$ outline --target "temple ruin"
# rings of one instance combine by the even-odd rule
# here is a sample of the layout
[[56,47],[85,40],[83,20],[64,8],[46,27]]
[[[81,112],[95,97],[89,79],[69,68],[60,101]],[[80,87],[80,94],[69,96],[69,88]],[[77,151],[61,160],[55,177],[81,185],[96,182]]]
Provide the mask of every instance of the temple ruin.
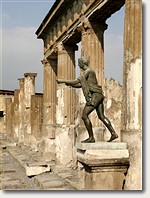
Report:
[[[52,7],[37,30],[36,33],[38,39],[42,39],[44,44],[44,57],[42,61],[44,73],[44,81],[43,94],[35,93],[35,79],[38,74],[32,73],[25,73],[23,78],[19,78],[20,89],[15,91],[12,97],[7,96],[5,100],[4,110],[6,114],[3,122],[5,130],[18,144],[28,146],[42,153],[43,156],[50,161],[55,161],[56,168],[84,170],[84,189],[99,190],[142,190],[142,0],[92,0],[56,0]],[[92,145],[82,145],[80,141],[86,137],[85,128],[81,120],[81,111],[85,102],[81,92],[76,93],[75,89],[69,88],[62,84],[57,84],[56,79],[75,79],[75,52],[78,48],[78,42],[81,42],[81,55],[88,58],[91,66],[96,72],[99,84],[102,85],[106,95],[106,113],[110,115],[111,120],[119,135],[118,139],[111,143],[107,143],[108,136],[105,128],[93,112],[91,116],[96,142]],[[106,81],[104,75],[104,37],[105,31],[108,27],[106,21],[109,17],[122,8],[125,4],[124,33],[124,54],[123,77],[123,87],[114,81]],[[0,93],[2,98],[8,94]]]

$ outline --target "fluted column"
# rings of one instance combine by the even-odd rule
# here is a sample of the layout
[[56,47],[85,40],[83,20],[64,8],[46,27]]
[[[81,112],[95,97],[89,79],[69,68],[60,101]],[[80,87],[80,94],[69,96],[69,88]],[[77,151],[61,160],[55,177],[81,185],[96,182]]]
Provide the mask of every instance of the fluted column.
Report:
[[[107,28],[107,24],[104,22],[90,22],[87,20],[85,20],[79,28],[79,29],[81,32],[81,55],[88,59],[89,59],[89,63],[91,67],[92,67],[96,74],[96,76],[98,80],[98,84],[102,86],[102,87],[104,91],[104,32]],[[100,120],[98,118],[96,112],[92,112],[90,116],[90,118],[92,122],[96,140],[103,140],[103,133],[104,129],[102,124]],[[84,98],[83,93],[80,92],[80,103],[82,107],[85,103],[85,100],[82,98]]]
[[[64,84],[58,84],[57,87],[57,100],[58,98],[57,105],[57,117],[56,115],[57,124],[62,124],[69,125],[74,124],[75,114],[75,89],[70,87],[68,87]],[[58,79],[69,79],[67,80],[75,79],[75,48],[74,46],[70,47],[66,46],[59,51],[58,52],[58,64],[57,75]]]
[[[57,125],[56,134],[56,164],[59,166],[71,167],[75,166],[75,160],[76,162],[75,153],[75,127],[74,123],[75,119],[75,89],[68,87],[64,84],[57,84],[57,100],[56,121]],[[62,45],[58,47],[58,57],[57,74],[57,78],[60,79],[64,79],[68,80],[71,79],[75,79],[75,50],[76,46],[64,46]]]
[[19,116],[20,114],[19,119],[19,128],[18,141],[19,143],[23,143],[24,141],[24,120],[25,112],[24,114],[25,110],[25,102],[24,87],[24,78],[20,78],[19,80],[18,78],[20,87],[19,98]]
[[81,47],[82,45],[81,51],[81,55],[87,58],[89,58],[90,66],[95,70],[99,85],[101,85],[104,89],[104,32],[107,28],[107,24],[104,22],[102,23],[85,21],[82,25],[82,34]]
[[128,147],[130,154],[130,167],[127,176],[125,185],[125,189],[130,190],[138,190],[142,189],[142,0],[126,0],[125,7],[125,15],[124,28],[125,26],[124,35],[124,59],[123,90],[124,88],[123,95],[123,104],[122,127],[122,141],[126,142],[128,143]]
[[25,101],[24,100],[25,104],[25,109],[24,126],[25,143],[24,141],[25,144],[30,144],[31,127],[31,95],[35,95],[35,77],[38,75],[35,73],[25,73],[24,76],[25,77],[24,84],[24,93],[25,99],[24,97]]
[[43,116],[42,133],[43,135],[50,138],[54,138],[55,136],[55,132],[53,128],[55,126],[56,120],[56,69],[57,65],[56,59],[44,59],[42,62],[44,66],[44,87],[43,104]]

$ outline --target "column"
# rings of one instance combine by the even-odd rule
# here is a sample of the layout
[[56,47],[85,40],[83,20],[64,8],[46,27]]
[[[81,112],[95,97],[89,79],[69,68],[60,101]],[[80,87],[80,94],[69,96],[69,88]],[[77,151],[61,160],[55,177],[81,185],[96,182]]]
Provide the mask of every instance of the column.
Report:
[[25,102],[24,87],[24,78],[20,78],[19,80],[18,78],[20,87],[19,98],[19,116],[20,114],[19,119],[19,128],[18,141],[19,143],[23,143],[24,141],[24,123],[25,107]]
[[19,119],[20,115],[19,114],[19,90],[14,90],[14,105],[13,120],[13,131],[15,140],[18,141],[19,131]]
[[123,95],[123,104],[122,127],[122,140],[128,144],[128,148],[130,153],[130,165],[126,179],[125,188],[127,190],[142,190],[142,0],[126,0],[125,6],[124,37],[124,69],[123,90],[124,88]]
[[42,62],[42,63],[44,67],[44,78],[43,105],[43,113],[42,132],[42,139],[41,137],[42,143],[42,147],[40,148],[43,153],[44,156],[50,160],[55,160],[55,135],[56,111],[56,75],[57,63],[57,59],[56,59],[49,57],[48,59],[44,58]]
[[31,95],[35,95],[35,77],[38,75],[35,73],[25,73],[24,75],[25,79],[24,81],[24,85],[25,107],[24,124],[24,129],[25,141],[25,145],[29,145],[31,142],[30,143],[31,127]]
[[31,98],[31,118],[32,116],[31,125],[31,130],[33,143],[32,144],[35,142],[34,148],[36,144],[36,143],[40,141],[42,137],[41,128],[43,106],[43,94],[35,94],[37,95],[32,95]]
[[[98,80],[98,84],[103,88],[104,91],[104,80],[105,82],[104,75],[104,32],[107,28],[107,24],[104,22],[93,22],[95,21],[89,22],[86,18],[85,21],[81,24],[83,25],[79,28],[81,31],[81,55],[88,59],[89,59],[90,65],[94,70],[96,74]],[[92,112],[90,116],[90,120],[91,119],[94,131],[94,135],[96,139],[96,141],[103,140],[103,134],[104,130],[103,125],[99,119],[98,118],[96,112]],[[84,103],[85,105],[85,100],[82,98],[84,97],[82,93],[79,94],[81,94],[80,99],[81,106],[83,107]]]
[[[64,84],[57,84],[57,97],[56,118],[57,127],[56,132],[56,161],[57,165],[68,167],[73,167],[75,164],[76,159],[75,158],[75,147],[74,149],[75,141],[75,127],[74,123],[75,117],[75,89],[68,87]],[[57,74],[57,78],[60,79],[75,79],[75,54],[76,46],[66,46],[60,45],[58,49],[58,59]]]
[[[57,117],[56,115],[57,124],[71,125],[73,124],[74,126],[75,112],[75,89],[70,87],[68,87],[64,84],[58,84],[57,87],[57,100],[58,98],[57,105]],[[57,78],[60,79],[69,79],[67,80],[75,79],[75,46],[71,47],[65,46],[65,48],[64,48],[58,52],[58,61]]]
[[55,137],[55,129],[54,129],[56,121],[56,71],[57,63],[56,59],[44,59],[42,62],[44,66],[44,86],[43,105],[43,117],[42,132],[44,136],[49,138],[54,139]]

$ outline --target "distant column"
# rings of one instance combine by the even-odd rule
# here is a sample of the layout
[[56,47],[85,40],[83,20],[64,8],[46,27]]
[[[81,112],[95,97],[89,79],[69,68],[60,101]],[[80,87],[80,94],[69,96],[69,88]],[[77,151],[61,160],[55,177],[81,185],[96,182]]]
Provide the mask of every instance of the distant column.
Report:
[[9,134],[10,137],[13,137],[12,132],[13,123],[12,122],[12,107],[13,101],[12,103],[12,98],[7,98],[5,99],[6,109],[6,133]]
[[126,0],[125,7],[125,19],[124,24],[125,22],[124,39],[124,73],[123,86],[124,90],[123,93],[122,130],[122,141],[127,142],[130,155],[130,166],[126,177],[125,190],[142,190],[142,0]]
[[31,95],[35,95],[35,77],[38,75],[35,73],[25,73],[24,76],[25,77],[24,86],[25,103],[25,109],[24,126],[24,130],[25,140],[25,144],[30,144],[30,140],[31,128]]
[[23,143],[24,141],[24,124],[25,108],[25,102],[24,87],[24,78],[20,78],[19,80],[18,78],[20,87],[19,98],[19,116],[20,114],[19,119],[19,128],[18,141],[19,143]]
[[19,109],[19,90],[14,90],[14,105],[13,120],[13,131],[15,140],[18,141],[19,131],[19,116],[20,118]]

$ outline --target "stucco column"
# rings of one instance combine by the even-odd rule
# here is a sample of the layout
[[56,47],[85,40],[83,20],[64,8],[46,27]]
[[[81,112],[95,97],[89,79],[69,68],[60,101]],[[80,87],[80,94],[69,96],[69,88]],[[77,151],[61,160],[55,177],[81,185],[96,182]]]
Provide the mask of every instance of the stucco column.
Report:
[[125,24],[124,37],[124,69],[123,90],[124,88],[123,95],[123,104],[122,127],[122,141],[128,143],[128,147],[130,154],[130,165],[128,173],[126,178],[125,189],[128,190],[138,190],[142,189],[142,0],[126,0],[125,9],[125,19],[124,26]]
[[[89,21],[85,19],[85,20],[79,28],[79,29],[81,32],[81,55],[88,59],[89,59],[90,66],[93,68],[96,74],[98,80],[98,84],[102,86],[102,87],[104,91],[104,32],[107,28],[107,24],[104,22],[89,22]],[[92,112],[90,116],[93,126],[96,140],[103,140],[103,134],[104,128],[101,126],[103,126],[101,122],[98,118],[96,113],[94,112]],[[83,107],[85,103],[83,93],[80,92],[80,103]]]
[[19,116],[20,114],[19,119],[19,129],[18,133],[19,131],[18,137],[18,141],[19,143],[23,143],[24,141],[24,119],[25,113],[24,115],[25,109],[25,102],[24,98],[25,100],[24,89],[24,78],[20,78],[19,80],[18,78],[20,87],[19,98]]
[[24,121],[24,128],[25,142],[23,143],[28,144],[30,144],[30,140],[31,128],[31,95],[35,95],[35,77],[38,75],[35,73],[25,73],[24,76],[25,77],[24,84],[24,93],[25,99],[24,97],[25,101],[24,100],[25,104],[25,110],[24,114],[25,112]]
[[[56,136],[56,160],[58,165],[67,166],[65,167],[70,167],[74,165],[75,158],[74,155],[75,150],[74,146],[75,142],[75,130],[74,126],[75,114],[75,89],[68,87],[64,84],[57,84],[57,100],[56,121],[57,125]],[[57,78],[60,79],[75,79],[75,54],[76,46],[64,46],[60,45],[58,48],[58,57],[57,74]]]
[[44,59],[42,62],[44,66],[44,86],[43,105],[43,116],[42,133],[43,135],[52,139],[55,137],[55,133],[54,129],[56,121],[56,71],[57,63],[56,59]]

